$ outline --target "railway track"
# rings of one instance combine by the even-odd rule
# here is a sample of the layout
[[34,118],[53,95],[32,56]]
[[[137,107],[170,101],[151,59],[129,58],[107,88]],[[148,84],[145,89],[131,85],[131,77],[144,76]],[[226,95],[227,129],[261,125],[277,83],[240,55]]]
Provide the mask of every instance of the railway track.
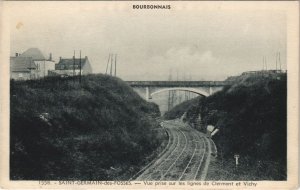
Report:
[[205,180],[206,175],[210,159],[211,148],[210,141],[208,141],[204,134],[199,132],[192,128],[182,123],[169,122],[164,122],[164,126],[168,132],[169,136],[169,140],[167,146],[157,158],[151,162],[135,175],[134,180],[142,181],[143,180],[153,180],[160,181],[175,180],[179,181],[184,180]]

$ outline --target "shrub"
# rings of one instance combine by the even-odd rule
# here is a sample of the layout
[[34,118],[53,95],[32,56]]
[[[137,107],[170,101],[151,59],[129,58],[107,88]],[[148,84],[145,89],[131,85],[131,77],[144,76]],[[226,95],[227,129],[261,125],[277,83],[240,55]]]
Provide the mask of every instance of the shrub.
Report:
[[124,82],[119,79],[100,74],[83,76],[80,84],[77,77],[64,78],[52,77],[38,80],[22,81],[11,81],[11,112],[10,131],[10,178],[14,180],[18,179],[33,180],[59,180],[63,179],[98,180],[110,180],[115,179],[128,168],[137,166],[148,155],[160,145],[161,140],[155,129],[159,127],[154,118],[160,114],[157,105],[145,101]]

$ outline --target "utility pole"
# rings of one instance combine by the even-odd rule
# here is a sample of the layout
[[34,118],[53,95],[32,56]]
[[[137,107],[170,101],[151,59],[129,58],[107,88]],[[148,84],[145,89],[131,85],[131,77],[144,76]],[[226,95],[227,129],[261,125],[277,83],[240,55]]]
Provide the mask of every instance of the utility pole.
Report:
[[[184,91],[185,99],[184,97],[185,101],[188,100],[187,91]],[[187,82],[186,81],[186,76],[184,71],[183,77],[183,81]]]
[[80,53],[79,66],[80,71],[79,74],[79,79],[81,84],[81,51],[80,49]]
[[115,76],[116,78],[117,68],[117,64],[116,66],[117,62],[117,54],[115,54]]
[[278,67],[277,66],[277,61],[278,57],[277,59],[278,52],[276,52],[276,72]]
[[263,62],[264,66],[263,65],[264,69],[262,70],[266,70],[266,66],[265,55],[264,58]]
[[75,75],[75,51],[74,49],[73,62],[73,78]]
[[[180,92],[176,91],[174,91],[175,101],[174,100],[175,106],[178,102],[179,96],[180,96]],[[176,72],[176,81],[178,82],[179,81],[178,70]]]
[[44,79],[45,77],[45,59],[44,61]]
[[[191,92],[189,90],[188,95],[188,100],[192,99],[191,98]],[[192,81],[192,77],[190,73],[189,76],[189,81]]]
[[112,77],[112,73],[113,69],[112,71],[113,67],[112,69],[113,65],[113,53],[111,57],[110,68],[110,74]]
[[[168,111],[172,109],[171,108],[172,100],[171,101],[172,97],[172,92],[170,91],[168,91]],[[169,81],[172,81],[172,72],[170,69]]]
[[280,70],[281,72],[281,63],[280,56],[280,52],[278,53],[279,57],[279,62]]
[[107,74],[109,64],[110,60],[111,54],[109,54],[108,60],[106,68],[106,70],[105,74]]

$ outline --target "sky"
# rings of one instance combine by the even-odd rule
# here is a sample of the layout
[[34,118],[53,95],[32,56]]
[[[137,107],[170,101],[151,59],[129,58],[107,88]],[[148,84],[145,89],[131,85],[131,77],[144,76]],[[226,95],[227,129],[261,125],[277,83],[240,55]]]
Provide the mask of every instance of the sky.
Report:
[[131,5],[138,2],[127,3],[99,2],[17,2],[9,2],[11,54],[21,53],[32,47],[38,48],[47,56],[52,53],[54,60],[58,61],[59,57],[68,58],[72,57],[75,49],[77,58],[81,49],[83,56],[88,56],[94,73],[105,73],[109,53],[117,53],[117,75],[124,80],[168,80],[172,72],[172,80],[223,80],[232,75],[238,75],[245,71],[262,70],[262,56],[266,57],[268,68],[275,69],[276,52],[280,52],[281,56],[282,68],[286,69],[286,16],[282,11],[250,10],[239,10],[231,11],[217,7],[210,9],[201,8],[201,10],[192,7],[182,8],[172,4],[171,10],[133,10]]

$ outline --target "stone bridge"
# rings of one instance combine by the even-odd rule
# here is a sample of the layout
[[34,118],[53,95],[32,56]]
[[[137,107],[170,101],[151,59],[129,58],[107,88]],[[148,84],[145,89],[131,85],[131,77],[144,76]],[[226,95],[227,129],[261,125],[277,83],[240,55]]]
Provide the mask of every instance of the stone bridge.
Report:
[[231,85],[231,82],[225,81],[126,81],[140,96],[144,97],[147,101],[152,98],[153,95],[166,91],[176,90],[181,91],[187,91],[192,92],[198,94],[202,96],[207,96],[211,95],[216,92],[221,90],[224,86]]

